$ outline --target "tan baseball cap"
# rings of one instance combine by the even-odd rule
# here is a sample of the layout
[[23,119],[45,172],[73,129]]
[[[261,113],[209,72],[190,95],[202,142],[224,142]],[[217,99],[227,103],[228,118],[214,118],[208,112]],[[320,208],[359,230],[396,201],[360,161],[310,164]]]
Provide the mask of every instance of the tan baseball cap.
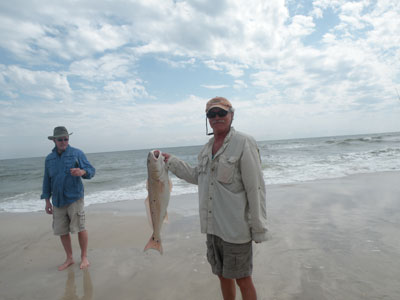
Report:
[[206,113],[211,109],[215,107],[218,107],[224,110],[228,111],[232,110],[232,105],[226,98],[222,97],[214,97],[207,102],[206,107]]

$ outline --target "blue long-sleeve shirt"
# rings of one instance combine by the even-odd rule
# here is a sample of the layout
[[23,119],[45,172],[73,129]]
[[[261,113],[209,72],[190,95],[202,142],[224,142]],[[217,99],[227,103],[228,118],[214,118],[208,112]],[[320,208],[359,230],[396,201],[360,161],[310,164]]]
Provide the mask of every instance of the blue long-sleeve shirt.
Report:
[[52,204],[57,207],[62,207],[83,198],[84,194],[84,187],[80,176],[73,176],[69,173],[71,168],[79,168],[85,170],[86,174],[82,178],[89,179],[95,175],[95,169],[87,159],[85,155],[81,150],[68,146],[65,151],[60,155],[57,152],[56,146],[46,158],[41,199],[48,199],[52,198]]

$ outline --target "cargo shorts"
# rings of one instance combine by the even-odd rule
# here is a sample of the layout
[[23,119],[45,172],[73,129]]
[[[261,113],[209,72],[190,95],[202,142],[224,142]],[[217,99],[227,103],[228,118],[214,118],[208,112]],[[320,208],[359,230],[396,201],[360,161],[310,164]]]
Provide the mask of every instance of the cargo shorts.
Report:
[[217,236],[209,234],[207,234],[207,258],[215,275],[230,279],[238,279],[251,276],[253,267],[252,242],[241,244],[235,244],[226,242]]
[[69,233],[73,233],[80,232],[85,230],[85,222],[84,201],[83,197],[82,198],[66,206],[60,207],[53,206],[53,229],[54,235],[59,235],[57,236],[65,235]]

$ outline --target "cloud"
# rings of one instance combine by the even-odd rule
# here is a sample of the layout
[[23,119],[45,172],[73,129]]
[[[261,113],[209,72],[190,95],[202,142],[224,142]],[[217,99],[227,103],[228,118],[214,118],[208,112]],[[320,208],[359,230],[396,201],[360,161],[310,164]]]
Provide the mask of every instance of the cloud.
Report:
[[19,67],[14,65],[10,66],[0,65],[0,86],[3,93],[12,98],[17,98],[21,95],[29,95],[35,98],[40,98],[55,100],[60,100],[68,98],[72,93],[69,83],[65,75],[54,72],[42,71],[34,71]]
[[[103,149],[141,147],[155,141],[171,145],[175,143],[198,143],[204,140],[202,132],[204,128],[204,104],[213,90],[221,90],[237,107],[235,123],[260,137],[272,137],[265,134],[266,126],[276,129],[273,135],[277,137],[331,133],[338,127],[333,118],[343,119],[339,132],[345,132],[345,127],[374,130],[370,122],[362,119],[364,115],[376,120],[395,120],[394,116],[399,110],[395,87],[400,88],[400,4],[395,1],[372,1],[318,0],[312,1],[178,0],[97,1],[63,2],[41,0],[35,1],[17,0],[12,2],[4,1],[0,4],[0,136],[47,134],[48,129],[60,122],[71,125],[76,124],[83,135],[89,135],[94,126],[114,144],[101,143]],[[378,127],[390,129],[396,128],[400,121],[391,121]],[[28,120],[30,125],[17,128],[14,124]],[[128,132],[129,140],[125,142],[122,132]]]
[[204,62],[209,68],[218,71],[223,71],[233,77],[241,77],[244,73],[244,69],[248,69],[248,65],[235,63],[221,61],[221,62],[213,60],[208,60]]
[[159,57],[158,60],[165,63],[174,68],[184,68],[188,66],[192,66],[196,63],[196,59],[194,58],[190,58],[186,60],[174,60],[164,57]]
[[135,75],[134,66],[138,59],[134,55],[130,55],[122,53],[114,53],[110,54],[106,54],[98,58],[91,57],[80,60],[75,61],[70,64],[68,75],[73,76],[77,76],[84,79],[89,81],[93,81],[112,80],[116,78],[131,77]]
[[227,85],[202,85],[202,87],[209,89],[214,89],[212,90],[216,89],[220,89],[230,87]]
[[247,88],[248,86],[245,81],[241,80],[235,80],[234,83],[234,88],[237,89]]
[[315,27],[315,23],[313,22],[313,18],[309,16],[297,15],[292,18],[292,23],[289,25],[288,30],[292,37],[297,37],[306,36],[310,34],[314,31]]
[[126,82],[118,81],[113,81],[108,83],[104,87],[105,97],[109,99],[127,101],[131,101],[137,98],[144,98],[148,97],[148,93],[147,93],[145,88],[140,80],[130,80]]

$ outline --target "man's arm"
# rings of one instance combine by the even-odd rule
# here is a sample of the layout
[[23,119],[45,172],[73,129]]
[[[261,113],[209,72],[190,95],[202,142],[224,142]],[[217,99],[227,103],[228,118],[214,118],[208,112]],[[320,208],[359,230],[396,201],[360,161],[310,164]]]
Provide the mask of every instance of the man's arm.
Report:
[[169,170],[179,178],[180,178],[190,183],[198,185],[198,172],[197,167],[193,167],[191,166],[187,163],[181,160],[174,156],[167,153],[163,153],[161,154],[165,157],[165,161],[167,165],[168,170]]
[[51,179],[49,175],[47,164],[47,160],[45,163],[45,164],[43,180],[42,191],[41,199],[46,199],[45,210],[47,214],[52,214],[52,206],[50,201],[51,193]]
[[82,171],[77,170],[75,175],[71,169],[71,174],[74,176],[81,176],[85,179],[91,179],[95,174],[95,169],[90,163],[83,152],[80,152],[77,163],[78,165],[76,169],[80,168],[79,169]]
[[265,183],[263,177],[261,166],[261,162],[256,142],[247,140],[245,144],[243,153],[240,161],[241,167],[242,180],[246,191],[251,219],[251,227],[252,239],[256,242],[261,242],[267,240],[267,228],[266,223],[267,219],[266,210],[266,198]]

